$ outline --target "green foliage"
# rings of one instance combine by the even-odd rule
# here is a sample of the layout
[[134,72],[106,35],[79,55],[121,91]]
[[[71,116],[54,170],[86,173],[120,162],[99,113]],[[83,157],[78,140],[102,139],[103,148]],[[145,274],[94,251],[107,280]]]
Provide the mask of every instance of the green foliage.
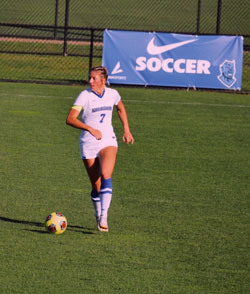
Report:
[[[97,231],[91,202],[89,198],[90,184],[79,156],[79,130],[66,126],[65,120],[75,98],[82,89],[78,87],[0,83],[0,113],[1,117],[0,148],[0,187],[1,193],[0,222],[1,226],[0,247],[1,270],[0,281],[0,292],[5,294],[22,293],[28,294],[39,293],[172,293],[208,293],[234,293],[248,294],[250,287],[250,257],[249,217],[250,201],[249,188],[250,166],[249,145],[250,103],[248,97],[235,94],[119,88],[128,112],[131,128],[135,138],[135,144],[128,146],[121,142],[122,132],[119,118],[114,114],[113,122],[119,141],[119,153],[113,178],[114,194],[109,216],[110,233],[101,233]],[[60,211],[67,217],[69,226],[64,235],[58,236],[47,234],[43,226],[45,217],[52,211]]]

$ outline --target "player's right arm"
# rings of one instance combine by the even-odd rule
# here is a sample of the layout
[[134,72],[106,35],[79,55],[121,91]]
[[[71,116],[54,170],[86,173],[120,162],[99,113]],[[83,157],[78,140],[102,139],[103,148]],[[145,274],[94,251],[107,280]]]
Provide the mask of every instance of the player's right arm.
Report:
[[67,124],[75,128],[76,128],[87,131],[93,135],[97,140],[100,140],[102,138],[102,134],[99,130],[95,129],[79,120],[78,117],[80,113],[81,109],[78,107],[73,106],[68,115],[66,120],[66,124]]

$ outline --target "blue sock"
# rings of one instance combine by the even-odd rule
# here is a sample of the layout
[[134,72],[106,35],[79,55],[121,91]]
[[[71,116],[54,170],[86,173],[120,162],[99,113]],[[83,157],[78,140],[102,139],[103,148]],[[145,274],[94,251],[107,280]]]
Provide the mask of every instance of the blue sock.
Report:
[[96,217],[100,217],[101,213],[101,201],[99,193],[94,189],[92,189],[91,194],[90,193],[91,198],[95,211],[95,215]]
[[101,181],[100,200],[101,198],[101,216],[107,217],[109,206],[110,208],[110,205],[112,197],[112,178],[106,179],[102,178]]

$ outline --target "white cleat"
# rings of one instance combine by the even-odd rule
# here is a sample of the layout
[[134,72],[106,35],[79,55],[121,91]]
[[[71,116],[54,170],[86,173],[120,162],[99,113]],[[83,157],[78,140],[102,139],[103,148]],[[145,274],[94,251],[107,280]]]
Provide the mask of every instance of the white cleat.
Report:
[[98,230],[104,232],[108,232],[109,230],[108,228],[107,217],[101,217],[99,222],[98,225]]

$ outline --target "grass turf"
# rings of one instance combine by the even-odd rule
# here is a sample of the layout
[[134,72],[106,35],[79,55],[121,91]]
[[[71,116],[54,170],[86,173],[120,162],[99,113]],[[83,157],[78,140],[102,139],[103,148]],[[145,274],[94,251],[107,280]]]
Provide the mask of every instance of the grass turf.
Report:
[[[109,28],[152,31],[158,30],[164,31],[196,33],[197,27],[198,1],[190,1],[192,0],[174,2],[169,0],[148,1],[142,0],[133,1],[131,0],[105,1],[105,6],[102,1],[96,0],[85,2],[78,0],[70,1],[69,12],[69,26],[96,28]],[[19,2],[11,0],[1,2],[0,18],[2,23],[12,23],[48,25],[53,26],[55,22],[55,9],[56,1],[46,0],[42,2],[26,0]],[[222,3],[220,29],[220,33],[225,34],[249,34],[249,23],[248,19],[249,4],[247,0],[243,0],[238,3],[231,0]],[[200,28],[200,33],[216,33],[218,1],[202,1],[201,9]],[[58,3],[58,11],[57,20],[59,26],[63,26],[65,22],[65,1],[60,0]],[[24,28],[19,28],[18,31],[21,35],[31,33],[30,29]],[[39,31],[35,30],[31,34],[40,35],[51,35],[48,31]],[[2,27],[3,34],[11,30]]]
[[[65,125],[65,118],[76,96],[83,89],[79,87],[0,83],[1,136],[0,151],[1,168],[0,173],[1,204],[0,209],[1,238],[0,255],[1,260],[0,293],[6,293],[153,293],[248,293],[250,288],[249,269],[250,262],[249,211],[250,206],[249,189],[250,164],[249,147],[250,100],[248,96],[221,93],[165,90],[119,88],[127,109],[135,142],[134,146],[126,146],[121,141],[122,132],[118,116],[114,115],[113,121],[119,140],[119,153],[113,178],[114,195],[110,212],[110,233],[99,233],[96,229],[92,205],[89,198],[90,184],[79,157],[78,142],[79,131]],[[68,218],[69,227],[62,236],[48,235],[43,228],[45,216],[52,211],[60,211]]]

